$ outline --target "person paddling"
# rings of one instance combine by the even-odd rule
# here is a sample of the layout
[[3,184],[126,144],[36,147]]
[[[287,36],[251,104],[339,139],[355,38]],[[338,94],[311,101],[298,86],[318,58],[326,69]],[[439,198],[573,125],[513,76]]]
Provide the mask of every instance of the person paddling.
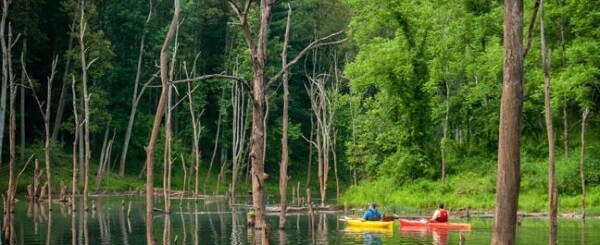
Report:
[[367,211],[366,211],[361,219],[363,221],[377,221],[381,220],[382,216],[382,215],[376,208],[376,204],[374,203],[369,203],[368,206],[369,206]]
[[438,208],[434,213],[432,217],[428,222],[447,223],[448,221],[449,213],[448,211],[444,209],[444,204],[441,202],[438,203]]

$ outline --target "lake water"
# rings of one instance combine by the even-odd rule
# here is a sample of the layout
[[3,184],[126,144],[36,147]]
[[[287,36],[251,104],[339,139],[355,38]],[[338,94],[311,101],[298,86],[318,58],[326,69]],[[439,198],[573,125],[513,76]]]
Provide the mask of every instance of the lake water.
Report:
[[[36,208],[23,201],[17,204],[13,224],[14,230],[12,244],[146,244],[145,215],[144,197],[130,196],[114,196],[110,197],[91,197],[97,206],[97,210],[86,214],[79,208],[74,216],[70,214],[68,206],[54,203],[52,213],[47,212],[47,204]],[[172,199],[172,214],[169,216],[157,214],[154,218],[154,234],[159,244],[252,244],[255,235],[254,231],[246,227],[244,205],[249,205],[248,199],[241,196],[242,204],[231,209],[227,199],[214,198],[191,200]],[[271,223],[273,244],[459,244],[460,232],[450,231],[406,231],[399,229],[397,221],[392,231],[367,231],[348,229],[340,219],[344,217],[344,213],[315,213],[315,227],[311,227],[310,217],[305,214],[288,214],[285,230],[278,230],[278,215],[269,215],[268,218]],[[559,244],[600,244],[600,219],[592,218],[586,222],[585,229],[579,220],[559,220]],[[517,244],[548,244],[548,219],[524,219],[518,230]],[[472,231],[462,233],[465,239],[465,244],[489,244],[491,236],[492,219],[471,219]],[[127,217],[128,201],[132,202],[130,217]],[[0,240],[0,244],[8,244],[7,237],[3,236]],[[158,200],[155,207],[162,208],[163,204]],[[7,225],[2,218],[2,226]],[[465,219],[455,222],[467,222]],[[165,231],[170,232],[164,237]]]

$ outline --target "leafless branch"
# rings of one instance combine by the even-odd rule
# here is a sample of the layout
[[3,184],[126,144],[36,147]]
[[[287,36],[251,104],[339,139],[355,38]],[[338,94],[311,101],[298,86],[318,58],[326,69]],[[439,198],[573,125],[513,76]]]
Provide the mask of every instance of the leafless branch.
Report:
[[266,86],[267,88],[271,86],[282,75],[289,70],[289,68],[299,62],[307,53],[316,48],[324,46],[335,45],[345,42],[347,38],[342,39],[337,41],[327,42],[326,41],[331,39],[342,34],[345,30],[340,31],[336,32],[322,38],[316,40],[311,43],[306,47],[291,61],[285,66],[274,76],[270,79]]

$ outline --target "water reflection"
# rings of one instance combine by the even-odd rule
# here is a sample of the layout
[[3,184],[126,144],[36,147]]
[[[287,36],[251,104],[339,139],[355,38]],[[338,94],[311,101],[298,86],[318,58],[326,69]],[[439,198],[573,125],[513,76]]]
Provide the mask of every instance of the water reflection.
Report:
[[[145,206],[143,197],[131,196],[131,210],[122,201],[123,197],[97,198],[94,205],[97,209],[84,212],[82,200],[77,200],[77,207],[75,212],[65,209],[66,216],[62,215],[62,210],[55,204],[53,213],[49,213],[47,204],[34,204],[19,202],[12,218],[7,215],[2,216],[2,230],[0,244],[69,244],[76,245],[99,244],[146,244]],[[170,215],[154,216],[154,231],[159,244],[246,244],[261,244],[261,231],[250,229],[245,225],[246,207],[241,205],[230,207],[226,199],[212,200],[206,203],[201,199],[184,201],[179,209]],[[409,231],[396,227],[391,230],[364,230],[348,228],[345,223],[337,220],[342,214],[317,212],[312,216],[305,213],[295,213],[287,216],[286,230],[277,230],[278,215],[267,216],[272,228],[271,244],[460,244],[460,232],[433,230]],[[559,239],[562,244],[591,244],[600,239],[597,229],[600,225],[600,219],[588,219],[585,225],[579,220],[561,220]],[[548,220],[526,220],[519,229],[518,244],[534,244],[546,240]],[[491,220],[472,219],[473,231],[465,233],[469,244],[489,244],[491,233]],[[11,226],[12,234],[6,232]],[[241,203],[247,202],[238,197]]]
[[425,229],[401,227],[400,230],[400,235],[405,237],[412,238],[416,240],[425,241],[430,241],[434,244],[444,245],[448,244],[449,231],[444,229]]

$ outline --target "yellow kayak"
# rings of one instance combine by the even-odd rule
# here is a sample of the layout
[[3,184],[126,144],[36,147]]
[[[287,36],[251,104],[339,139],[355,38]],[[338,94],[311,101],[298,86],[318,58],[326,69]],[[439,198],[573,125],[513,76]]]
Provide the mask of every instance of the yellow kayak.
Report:
[[393,221],[364,221],[356,219],[351,219],[353,220],[346,220],[348,226],[350,227],[363,228],[367,228],[392,229],[393,227]]

